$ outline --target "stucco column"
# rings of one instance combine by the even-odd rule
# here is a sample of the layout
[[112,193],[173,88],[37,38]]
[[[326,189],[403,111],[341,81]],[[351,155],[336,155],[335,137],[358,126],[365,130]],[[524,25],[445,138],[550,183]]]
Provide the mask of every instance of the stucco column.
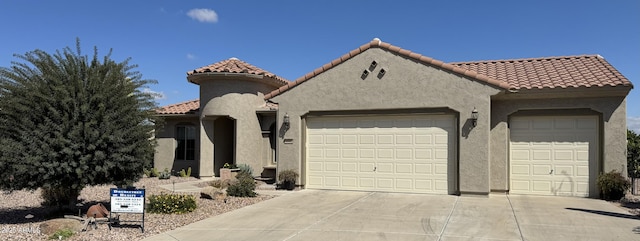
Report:
[[200,177],[210,177],[214,176],[214,145],[213,141],[214,127],[214,120],[217,118],[206,117],[202,117],[200,121],[200,144],[199,148],[200,152],[200,163],[199,167]]
[[460,113],[461,119],[461,126],[459,168],[460,194],[477,194],[484,195],[490,193],[490,171],[489,154],[490,132],[489,127],[490,123],[489,114],[490,110],[488,102],[486,105],[477,105],[478,114],[477,125],[473,127],[473,122],[471,118],[471,111],[465,111]]

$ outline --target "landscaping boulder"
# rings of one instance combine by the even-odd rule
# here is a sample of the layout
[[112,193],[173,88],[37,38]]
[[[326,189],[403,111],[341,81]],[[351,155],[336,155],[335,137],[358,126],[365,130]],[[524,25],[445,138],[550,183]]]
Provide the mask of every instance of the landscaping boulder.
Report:
[[53,234],[57,231],[63,229],[69,229],[77,233],[81,231],[83,227],[83,223],[78,220],[61,218],[56,218],[58,219],[53,219],[45,221],[45,222],[40,225],[40,232],[49,236]]
[[109,216],[109,212],[106,208],[102,203],[98,203],[98,204],[93,205],[88,209],[87,213],[87,217],[102,218],[108,217]]
[[209,187],[206,187],[202,188],[201,193],[200,191],[201,198],[210,199],[220,201],[225,199],[226,197],[226,193],[224,189],[214,188],[216,187],[207,186]]

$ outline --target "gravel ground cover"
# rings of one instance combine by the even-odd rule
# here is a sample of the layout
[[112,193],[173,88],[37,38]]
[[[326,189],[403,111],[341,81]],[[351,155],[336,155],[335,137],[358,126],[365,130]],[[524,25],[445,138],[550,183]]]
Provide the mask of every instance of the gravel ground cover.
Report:
[[[253,198],[226,197],[226,202],[199,198],[199,193],[185,193],[196,195],[197,209],[192,213],[171,215],[145,213],[145,233],[141,232],[139,228],[114,228],[110,231],[106,224],[98,225],[97,229],[90,228],[85,232],[78,233],[66,240],[138,240],[173,229],[213,216],[260,202],[271,198],[274,196],[263,195]],[[53,209],[40,206],[42,200],[39,189],[36,191],[28,191],[0,192],[0,240],[48,240],[48,236],[40,232],[40,224],[49,219],[62,217],[61,215],[51,216]],[[89,206],[98,202],[103,203],[108,209],[110,200],[109,190],[115,186],[108,185],[85,187],[79,198],[84,204],[83,215]],[[156,178],[143,178],[134,185],[139,188],[145,186],[147,199],[150,195],[164,193],[171,193],[171,191],[158,187],[160,185],[191,181],[197,181],[197,178],[184,178],[172,177],[168,180],[160,180]],[[121,214],[120,220],[139,220],[141,216],[137,214]],[[30,219],[25,217],[33,215]]]

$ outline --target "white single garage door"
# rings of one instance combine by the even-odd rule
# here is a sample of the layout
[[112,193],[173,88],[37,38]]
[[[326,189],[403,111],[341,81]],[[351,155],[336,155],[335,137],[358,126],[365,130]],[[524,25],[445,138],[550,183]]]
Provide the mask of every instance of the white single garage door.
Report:
[[449,194],[454,189],[455,147],[456,128],[454,117],[449,115],[413,115],[409,116],[369,116],[347,117],[311,117],[307,119],[306,159],[307,179],[306,187],[320,189],[377,191]]
[[588,197],[590,193],[595,193],[595,180],[597,173],[598,135],[598,118],[594,116],[579,116],[557,117],[513,117],[510,122],[510,193],[519,194],[529,194]]

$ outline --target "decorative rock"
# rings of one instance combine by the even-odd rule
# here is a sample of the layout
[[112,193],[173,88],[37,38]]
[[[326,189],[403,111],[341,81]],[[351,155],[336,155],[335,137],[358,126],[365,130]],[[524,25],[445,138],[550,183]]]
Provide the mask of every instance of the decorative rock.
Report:
[[211,199],[215,200],[220,201],[224,200],[226,197],[226,193],[224,189],[221,189],[209,186],[210,187],[206,187],[202,188],[201,193],[201,198],[207,199]]
[[109,215],[109,211],[106,208],[102,203],[98,203],[98,204],[93,205],[88,209],[87,213],[87,217],[101,218],[110,216]]
[[72,230],[77,233],[81,231],[83,226],[81,222],[77,220],[71,219],[57,218],[59,219],[53,219],[46,221],[40,225],[40,232],[47,235],[48,236],[53,234],[57,231],[63,229],[68,229]]

